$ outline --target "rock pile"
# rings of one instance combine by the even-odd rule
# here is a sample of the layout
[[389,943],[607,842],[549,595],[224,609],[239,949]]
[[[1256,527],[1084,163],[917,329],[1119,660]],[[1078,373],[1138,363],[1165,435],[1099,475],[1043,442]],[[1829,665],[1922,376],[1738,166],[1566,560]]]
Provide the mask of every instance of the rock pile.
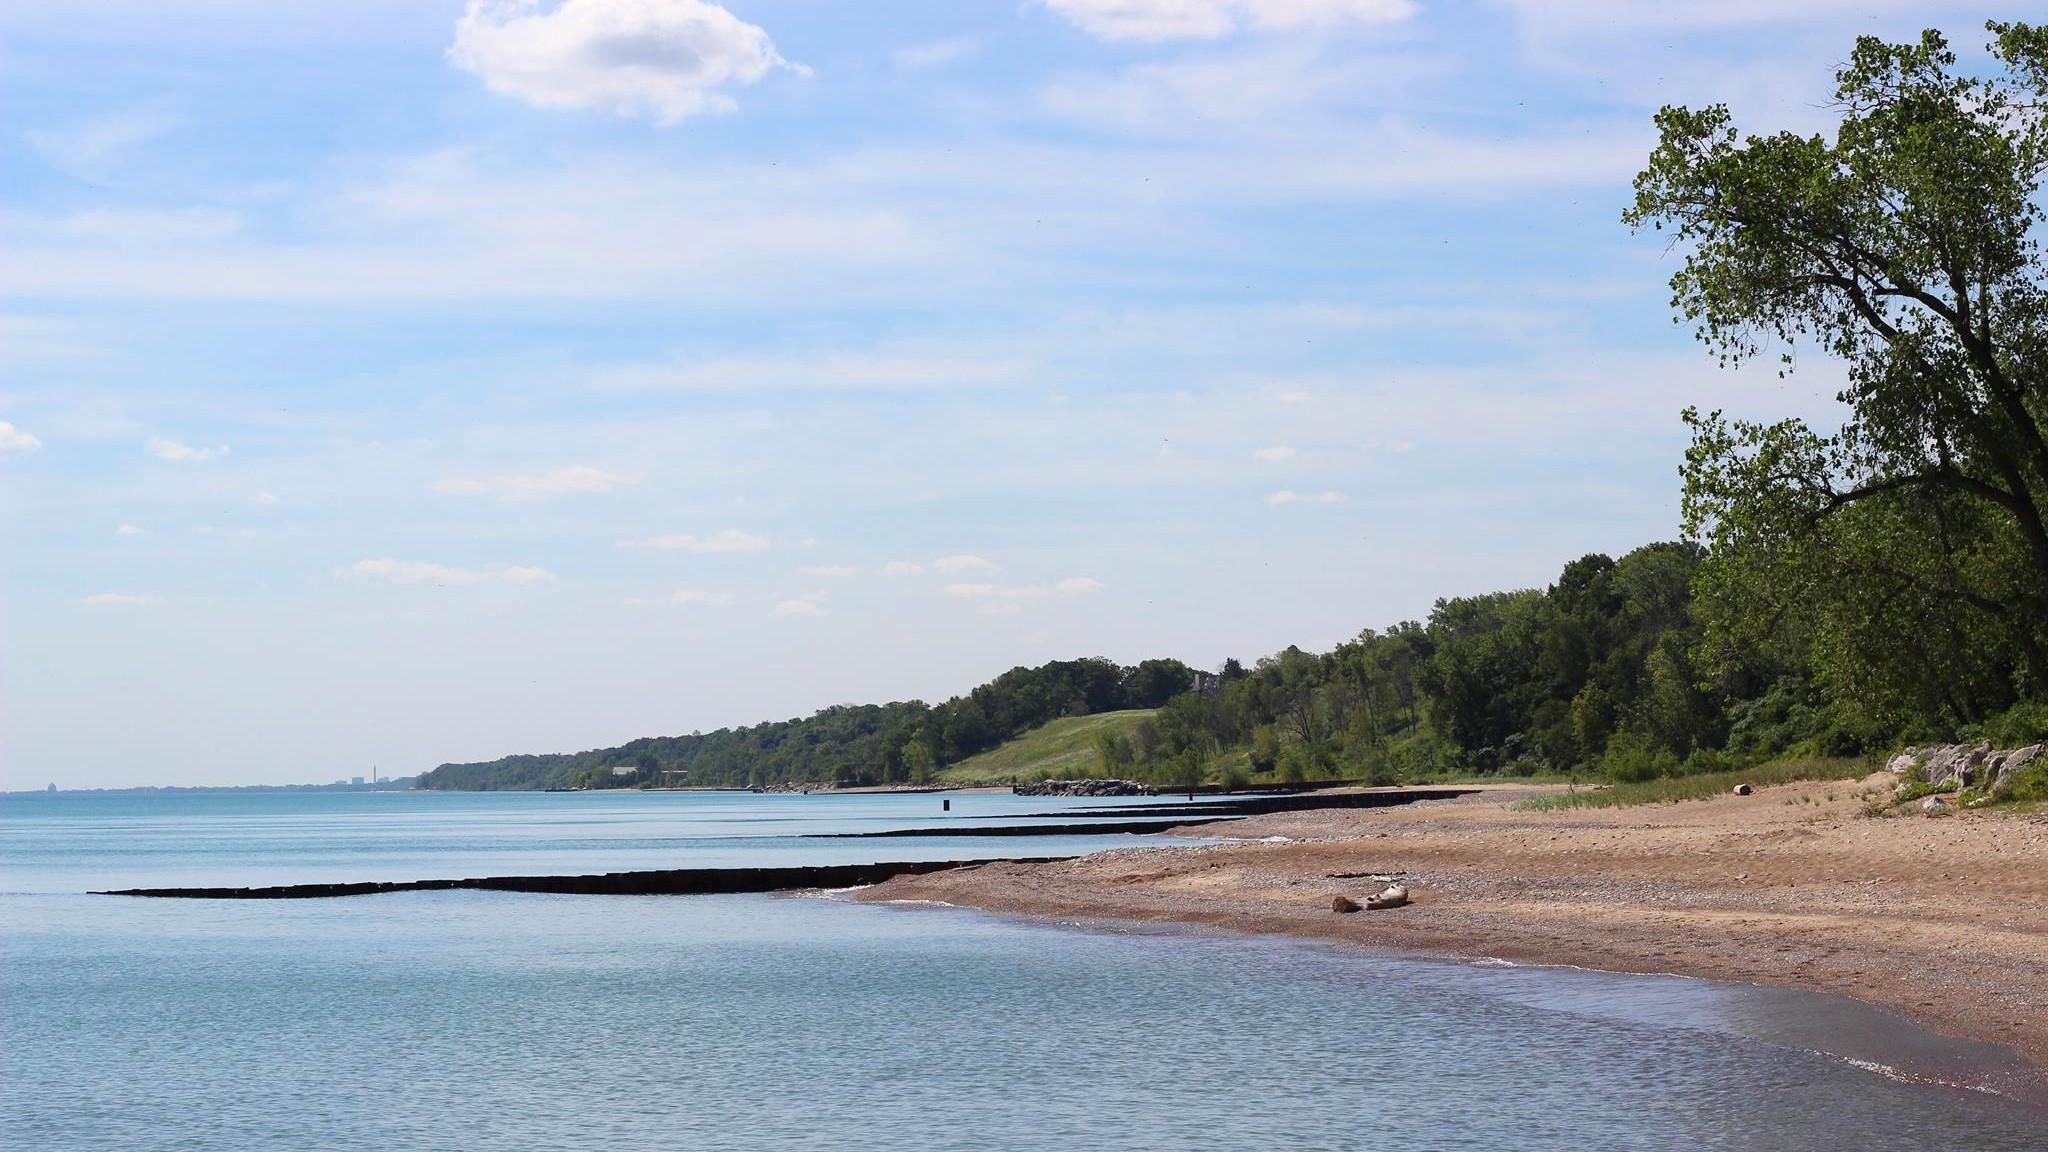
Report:
[[1152,787],[1138,782],[1121,779],[1084,779],[1080,780],[1046,780],[1035,783],[1014,785],[1013,794],[1024,796],[1101,797],[1152,796],[1156,794]]
[[1899,781],[1895,790],[1901,792],[1924,784],[1942,792],[1978,789],[1995,799],[2010,791],[2022,770],[2037,762],[2043,755],[2044,745],[2038,744],[2003,752],[1994,750],[1989,741],[1971,745],[1941,745],[1908,749],[1892,759],[1886,767]]

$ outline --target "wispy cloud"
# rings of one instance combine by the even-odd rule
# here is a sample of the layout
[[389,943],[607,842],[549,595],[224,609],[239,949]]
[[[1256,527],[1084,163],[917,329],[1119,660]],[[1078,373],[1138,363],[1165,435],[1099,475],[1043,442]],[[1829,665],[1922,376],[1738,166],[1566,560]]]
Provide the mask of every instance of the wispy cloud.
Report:
[[999,566],[980,556],[968,554],[960,554],[938,558],[932,565],[940,574],[955,575],[973,572],[989,572],[997,570]]
[[806,575],[819,578],[834,579],[842,579],[849,578],[858,574],[858,568],[848,565],[820,565],[804,567],[801,571]]
[[676,606],[706,606],[730,604],[736,599],[732,593],[690,588],[678,588],[665,597],[626,597],[625,604],[635,606],[663,605]]
[[806,597],[783,600],[775,604],[771,614],[777,617],[820,617],[827,614],[825,609],[813,598]]
[[1295,458],[1298,454],[1296,450],[1290,446],[1282,444],[1258,449],[1252,454],[1254,459],[1263,462],[1274,462],[1283,461]]
[[51,166],[70,175],[89,180],[103,179],[116,164],[140,145],[160,136],[174,124],[171,117],[158,107],[138,106],[93,117],[64,126],[32,131],[25,134],[32,148]]
[[1008,585],[989,583],[955,583],[945,586],[945,593],[950,596],[964,599],[1010,601],[1039,600],[1057,596],[1083,594],[1102,590],[1106,586],[1101,582],[1089,577],[1069,577],[1048,585]]
[[544,568],[515,565],[477,569],[426,562],[404,561],[388,558],[361,560],[346,568],[336,570],[336,576],[399,584],[434,584],[440,586],[468,586],[495,583],[523,584],[553,581],[555,577]]
[[933,69],[956,63],[975,55],[981,50],[983,41],[972,37],[958,37],[907,45],[894,51],[890,57],[899,68],[911,70]]
[[534,500],[563,495],[604,493],[638,481],[637,477],[586,465],[572,465],[532,474],[512,474],[486,478],[461,477],[445,479],[435,484],[435,490],[451,495],[472,496],[490,495],[509,500]]
[[116,535],[122,537],[132,537],[142,535],[144,530],[135,525],[125,523],[118,526],[115,530]]
[[84,596],[80,602],[85,605],[93,607],[126,608],[148,607],[161,605],[167,602],[163,596],[155,594],[144,594],[107,592]]
[[893,577],[904,577],[921,575],[925,570],[924,565],[914,562],[898,560],[885,563],[880,570],[884,576]]
[[1387,24],[1408,20],[1417,10],[1412,0],[1044,0],[1045,5],[1092,35],[1108,39],[1166,40],[1179,39],[1215,39],[1246,30],[1265,31],[1334,25],[1341,23]]
[[1334,504],[1343,502],[1345,498],[1342,492],[1327,490],[1317,493],[1302,493],[1292,490],[1278,490],[1266,496],[1266,503],[1275,506],[1282,506],[1302,504]]
[[685,551],[703,554],[734,554],[761,551],[771,547],[768,538],[729,528],[704,537],[688,533],[664,534],[617,542],[617,547],[627,549],[644,549],[666,551]]
[[149,454],[161,460],[183,463],[205,462],[229,454],[230,448],[226,444],[210,447],[193,447],[179,441],[163,438],[153,438],[146,446]]
[[732,111],[737,105],[723,87],[755,83],[780,66],[800,69],[782,58],[766,31],[705,0],[566,0],[545,9],[533,0],[472,0],[457,24],[448,57],[453,64],[482,78],[491,90],[542,108],[590,109],[626,116],[649,116],[666,127],[692,115]]

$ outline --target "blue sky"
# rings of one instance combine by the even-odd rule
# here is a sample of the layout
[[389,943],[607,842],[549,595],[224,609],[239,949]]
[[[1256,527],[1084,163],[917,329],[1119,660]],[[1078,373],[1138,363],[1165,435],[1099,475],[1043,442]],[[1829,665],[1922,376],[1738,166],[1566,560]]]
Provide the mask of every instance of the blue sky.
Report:
[[1659,104],[1727,102],[1753,128],[1824,129],[1831,70],[1857,33],[1944,27],[1974,56],[1987,10],[1955,4],[1377,0],[1007,0],[997,3],[422,0],[15,0],[0,20],[0,787],[312,781],[800,715],[833,702],[946,697],[1013,665],[1088,654],[1217,664],[1424,615],[1435,597],[1545,583],[1566,559],[1674,536],[1683,404],[1829,420],[1839,371],[1808,360],[1792,378],[1718,371],[1667,311],[1671,253],[1617,223]]

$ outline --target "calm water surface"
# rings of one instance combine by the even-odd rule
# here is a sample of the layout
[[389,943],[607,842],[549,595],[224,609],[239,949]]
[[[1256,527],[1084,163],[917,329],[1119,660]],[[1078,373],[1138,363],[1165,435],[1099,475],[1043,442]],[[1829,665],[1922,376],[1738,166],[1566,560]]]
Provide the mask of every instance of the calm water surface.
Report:
[[[874,907],[808,897],[587,897],[449,891],[296,902],[152,901],[81,895],[95,884],[378,878],[805,859],[849,844],[789,841],[790,833],[929,816],[933,797],[552,797],[267,796],[6,798],[0,817],[0,1149],[472,1149],[915,1148],[2042,1149],[2045,1114],[1982,1092],[1898,1080],[1846,1058],[1970,1072],[1995,1054],[1936,1041],[1892,1016],[1840,1000],[1695,981],[1436,962],[1267,941],[1055,928],[939,908]],[[876,841],[851,859],[900,856],[918,841]]]

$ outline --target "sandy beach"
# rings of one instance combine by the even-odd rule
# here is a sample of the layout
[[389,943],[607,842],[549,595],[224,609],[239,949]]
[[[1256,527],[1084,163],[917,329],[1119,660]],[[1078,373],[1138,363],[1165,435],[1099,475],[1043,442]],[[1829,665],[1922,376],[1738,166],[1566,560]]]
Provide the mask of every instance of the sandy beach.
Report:
[[[2038,1068],[2048,1068],[2048,814],[1867,817],[1864,801],[1891,778],[1788,785],[1750,795],[1621,809],[1516,810],[1527,789],[1495,788],[1475,796],[1396,808],[1285,813],[1180,832],[1234,838],[1229,844],[1113,851],[1051,864],[994,864],[888,881],[860,895],[865,901],[926,900],[1034,917],[1176,923],[1424,952],[1735,980],[1844,994],[1899,1010],[1946,1035],[2006,1045]],[[1362,900],[1383,886],[1376,877],[1398,877],[1414,894],[1409,907],[1347,914],[1331,911],[1337,894]]]

